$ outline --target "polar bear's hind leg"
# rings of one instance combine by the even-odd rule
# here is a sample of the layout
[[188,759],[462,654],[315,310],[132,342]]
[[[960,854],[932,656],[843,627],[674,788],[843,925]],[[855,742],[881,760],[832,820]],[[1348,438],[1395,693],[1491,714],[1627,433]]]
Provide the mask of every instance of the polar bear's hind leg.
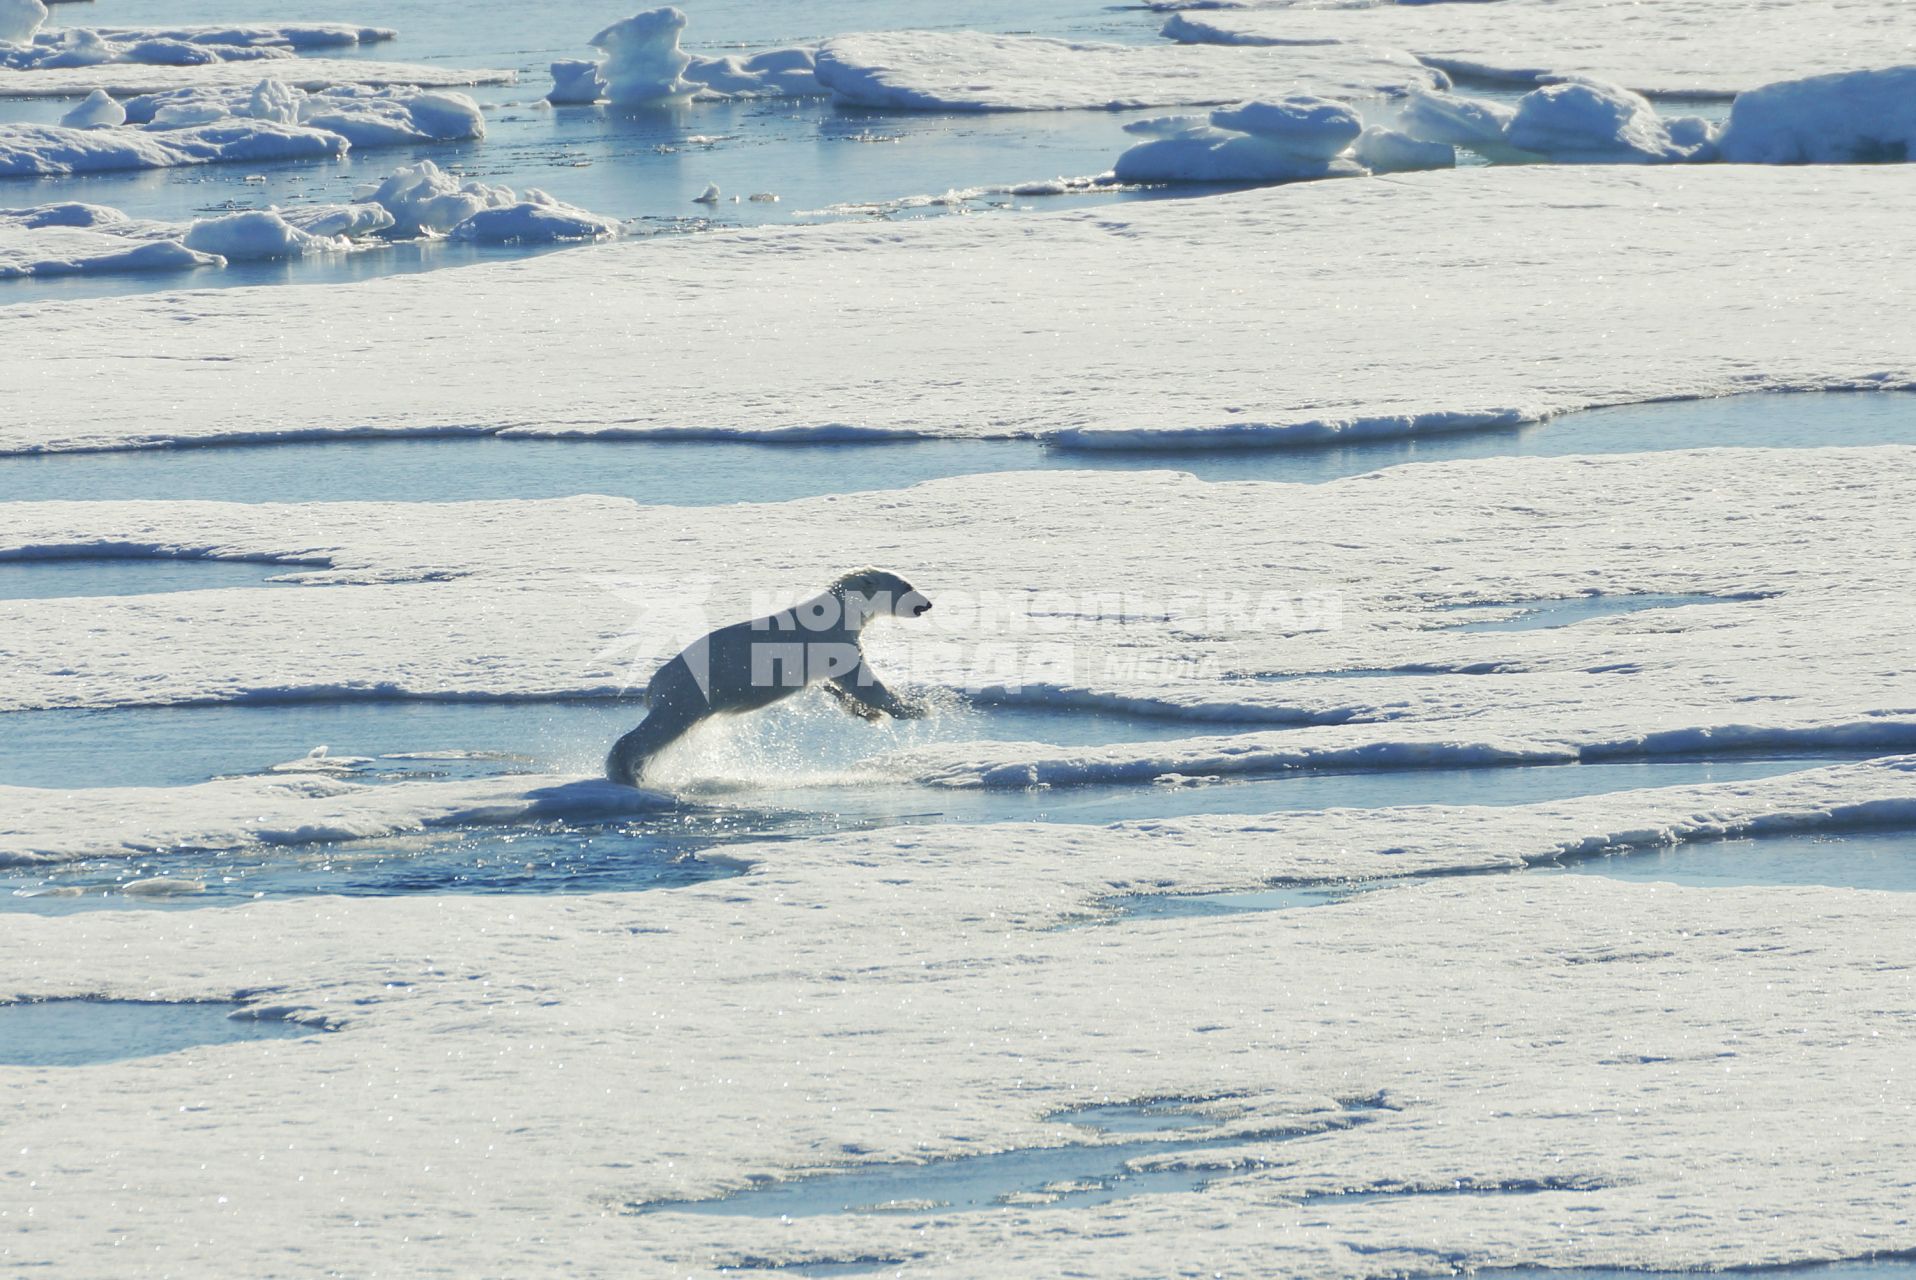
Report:
[[649,760],[687,732],[701,717],[685,714],[683,708],[668,703],[655,706],[638,726],[619,739],[608,754],[605,769],[607,778],[615,782],[636,787]]

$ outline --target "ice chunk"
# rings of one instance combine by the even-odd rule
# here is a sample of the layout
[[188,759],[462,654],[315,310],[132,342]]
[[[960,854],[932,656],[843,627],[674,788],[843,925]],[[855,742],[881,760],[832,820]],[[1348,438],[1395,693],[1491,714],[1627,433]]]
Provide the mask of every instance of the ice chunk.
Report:
[[1298,95],[1271,102],[1256,101],[1212,112],[1209,121],[1218,128],[1254,135],[1276,144],[1281,149],[1305,158],[1328,159],[1345,150],[1364,130],[1360,115],[1346,104],[1312,96]]
[[450,141],[485,137],[484,115],[477,103],[468,95],[454,91],[387,90],[374,93],[308,95],[300,104],[299,113],[302,124],[344,135],[355,147],[372,147],[434,141]]
[[1129,122],[1122,126],[1124,132],[1147,137],[1170,137],[1210,127],[1209,115],[1178,114],[1145,118]]
[[48,15],[48,11],[42,0],[0,0],[0,44],[24,44],[31,41]]
[[1135,47],[1038,37],[956,32],[903,31],[840,36],[825,42],[817,54],[817,77],[840,101],[887,109],[986,111],[1210,106],[1304,94],[1348,100],[1400,95],[1412,89],[1448,87],[1448,78],[1401,51],[1346,44],[1244,49],[1192,48],[1169,45]]
[[1446,143],[1422,141],[1388,128],[1373,126],[1364,130],[1352,149],[1353,157],[1374,173],[1406,172],[1454,167],[1456,163],[1455,148]]
[[694,201],[696,203],[716,205],[722,195],[718,184],[708,184],[700,196],[696,197]]
[[1490,100],[1464,97],[1438,92],[1413,92],[1399,105],[1398,126],[1408,137],[1427,142],[1437,142],[1479,150],[1506,146],[1505,132],[1516,111],[1512,108]]
[[254,118],[286,124],[300,123],[302,101],[305,96],[302,91],[279,80],[269,78],[261,81],[250,94],[245,114]]
[[127,222],[126,215],[118,209],[79,202],[63,202],[20,209],[0,209],[0,225],[35,229],[53,227],[101,227]]
[[276,210],[255,210],[195,221],[183,240],[186,248],[238,261],[296,258],[315,253],[342,251],[350,246],[346,238],[317,235],[288,223]]
[[620,233],[618,222],[557,201],[541,190],[527,190],[524,199],[515,203],[479,211],[453,228],[450,234],[452,239],[483,244],[514,243],[546,243],[610,238]]
[[653,104],[689,97],[695,88],[682,77],[692,59],[679,48],[679,37],[687,22],[684,12],[669,6],[640,13],[604,28],[589,43],[607,53],[600,70],[611,102],[627,106]]
[[1504,134],[1512,146],[1556,159],[1589,163],[1663,163],[1693,158],[1698,148],[1680,146],[1670,135],[1652,104],[1645,98],[1619,86],[1592,80],[1578,80],[1549,85],[1523,96]]
[[92,228],[84,224],[51,222],[39,224],[36,230],[32,224],[8,221],[5,211],[0,211],[0,280],[30,277],[178,270],[223,265],[220,257],[191,250],[174,240],[141,240]]
[[1907,162],[1916,148],[1916,65],[1824,75],[1769,84],[1738,96],[1720,140],[1721,157],[1729,162],[1770,164]]
[[591,60],[566,59],[553,61],[549,65],[554,84],[546,95],[548,101],[557,104],[594,103],[606,95],[606,85],[600,72],[601,63]]
[[1120,154],[1113,171],[1119,182],[1284,182],[1363,175],[1367,170],[1350,159],[1302,155],[1269,138],[1206,126],[1169,137],[1156,138],[1139,144]]
[[118,170],[163,168],[206,163],[331,158],[344,155],[350,145],[341,135],[316,129],[249,120],[228,120],[217,123],[161,132],[148,132],[131,128],[72,129],[59,126],[24,124],[0,125],[0,176],[49,176]]
[[1361,175],[1365,167],[1342,155],[1364,130],[1360,116],[1345,104],[1304,94],[1272,101],[1254,101],[1211,112],[1208,123],[1171,132],[1186,116],[1142,122],[1163,133],[1122,153],[1114,167],[1114,175],[1122,182],[1278,182]]
[[296,207],[279,211],[285,221],[316,236],[357,239],[391,229],[396,224],[393,215],[381,205],[369,201],[341,205],[335,204]]
[[829,92],[816,76],[816,51],[808,46],[770,50],[745,57],[729,56],[717,58],[694,57],[683,74],[685,80],[698,87],[700,95],[733,98],[822,96]]
[[63,115],[60,122],[63,127],[82,129],[116,126],[125,123],[126,115],[124,107],[116,100],[102,90],[94,89],[86,99]]
[[385,208],[395,220],[393,231],[400,235],[442,235],[482,210],[507,206],[517,202],[516,194],[509,189],[470,181],[463,184],[428,160],[397,169],[367,194],[365,198]]

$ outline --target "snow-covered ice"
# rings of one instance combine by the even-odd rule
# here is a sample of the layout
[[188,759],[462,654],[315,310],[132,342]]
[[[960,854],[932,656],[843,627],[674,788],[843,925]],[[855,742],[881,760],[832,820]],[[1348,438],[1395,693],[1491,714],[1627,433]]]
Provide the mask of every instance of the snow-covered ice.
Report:
[[1173,132],[1174,121],[1159,118],[1144,123],[1156,136],[1123,152],[1114,164],[1114,176],[1121,182],[1178,182],[1291,181],[1362,174],[1367,170],[1345,154],[1365,128],[1359,114],[1346,104],[1309,96],[1298,96],[1269,101],[1255,101],[1211,112],[1207,123]]
[[350,85],[309,92],[274,76],[248,86],[207,89],[185,89],[135,97],[124,104],[129,122],[163,129],[232,119],[257,119],[285,125],[300,125],[337,134],[358,148],[484,138],[486,125],[482,111],[469,95],[452,90],[430,90],[404,86],[376,88]]
[[293,225],[276,211],[257,209],[197,220],[183,237],[185,248],[235,261],[248,261],[296,258],[316,253],[343,252],[350,248],[350,241],[344,236],[321,236]]
[[220,257],[192,250],[179,241],[131,239],[82,226],[53,224],[31,229],[8,219],[8,211],[0,210],[0,280],[37,276],[186,270],[221,265]]
[[1716,158],[1711,133],[1707,124],[1688,146],[1679,142],[1648,100],[1621,87],[1588,79],[1549,84],[1523,96],[1505,130],[1505,140],[1516,148],[1562,161],[1582,163],[1662,163]]
[[1719,144],[1724,159],[1732,162],[1769,164],[1907,162],[1916,150],[1916,64],[1878,70],[1849,72],[1778,82],[1738,96]]
[[520,193],[504,187],[455,178],[428,161],[401,168],[361,194],[363,199],[389,213],[395,235],[444,235],[480,243],[542,243],[609,238],[619,233],[618,222],[561,202],[535,188]]
[[111,112],[82,126],[0,124],[0,176],[38,176],[230,162],[341,156],[351,149],[481,138],[486,130],[482,111],[467,94],[404,87],[375,89],[349,86],[312,94],[273,78],[247,88],[179,90],[134,98],[123,107],[110,101],[102,105],[123,113],[129,124],[110,124]]
[[1528,83],[1574,74],[1618,82],[1642,94],[1729,96],[1767,83],[1814,74],[1877,68],[1916,61],[1916,15],[1903,0],[1657,0],[1652,5],[1625,0],[1517,0],[1511,3],[1387,4],[1347,8],[1296,6],[1176,13],[1168,19],[1164,34],[1179,41],[1250,45],[1336,40],[1368,41],[1405,49],[1452,74]]
[[[1879,269],[1912,244],[1901,207],[1916,196],[1916,172],[1904,167],[1529,167],[1465,170],[1006,219],[955,219],[949,225],[811,226],[613,246],[529,262],[335,288],[286,286],[270,294],[276,324],[255,323],[265,295],[235,289],[183,297],[88,300],[0,310],[0,345],[16,362],[0,393],[0,451],[309,435],[485,429],[558,435],[663,433],[776,440],[1039,434],[1071,447],[1269,445],[1509,425],[1591,405],[1744,391],[1912,384],[1916,363],[1901,336],[1906,299],[1896,274]],[[855,302],[846,293],[844,265],[850,250],[889,287]],[[1081,283],[1068,294],[1034,284],[1042,275]],[[777,277],[783,304],[763,306],[764,279]],[[1414,295],[1417,309],[1353,303]],[[1270,376],[1274,342],[1286,352],[1284,377]],[[967,388],[961,405],[940,388],[958,380]],[[254,393],[264,377],[276,388],[270,405]]]
[[678,42],[687,25],[686,15],[674,7],[645,11],[610,25],[589,41],[604,54],[600,60],[560,59],[549,64],[554,83],[545,97],[554,104],[589,103],[607,99],[619,106],[645,106],[696,98],[704,100],[823,96],[827,91],[814,74],[816,51],[810,47],[773,48],[750,54],[710,56],[690,54]]
[[[1164,773],[1238,775],[1289,768],[1528,763],[1719,750],[1898,750],[1916,741],[1911,680],[1897,657],[1910,616],[1898,564],[1856,549],[1901,544],[1916,519],[1901,501],[1912,451],[1909,449],[1718,451],[1434,464],[1319,485],[1205,484],[1171,472],[1034,472],[952,478],[891,495],[862,517],[833,497],[757,507],[643,508],[605,497],[518,504],[16,504],[0,512],[0,552],[16,555],[93,545],[331,565],[289,586],[136,597],[5,602],[0,657],[16,675],[0,696],[8,709],[380,694],[389,697],[608,696],[719,621],[751,615],[753,595],[831,576],[834,552],[780,532],[820,524],[923,579],[941,608],[922,623],[877,634],[878,667],[905,680],[1038,705],[1107,709],[1189,720],[1189,736],[1072,747],[996,741],[917,746],[868,766],[895,783],[961,787],[1147,781]],[[1725,601],[1531,631],[1459,631],[1445,605],[1591,593],[1702,593]],[[1031,583],[1021,530],[1072,556],[1041,581],[1062,612],[1040,626],[999,625],[1000,583]],[[646,591],[575,551],[592,541],[648,549],[630,573],[690,593],[683,616],[635,613]],[[1119,585],[1142,602],[1131,615],[1093,616],[1091,602]],[[1256,679],[1245,673],[1355,670],[1387,672],[1375,679]],[[321,630],[325,646],[287,650],[271,638]],[[1270,528],[1290,529],[1282,571],[1270,569]],[[1841,509],[1844,519],[1805,531],[1795,512]],[[1215,530],[1199,544],[1151,537],[1159,528]],[[751,563],[753,572],[715,580],[713,567]],[[1828,617],[1862,619],[1833,641]],[[199,636],[189,661],[166,638]],[[1197,589],[1222,592],[1217,609],[1189,597]],[[1419,513],[1415,541],[1399,536],[1409,512]]]
[[606,239],[620,234],[620,224],[616,221],[564,203],[537,189],[530,189],[519,199],[510,204],[479,210],[451,228],[449,234],[454,239],[487,244],[521,243],[532,244]]
[[1374,173],[1395,173],[1454,167],[1456,163],[1456,148],[1448,142],[1416,139],[1396,130],[1378,126],[1367,127],[1352,148],[1352,157]]
[[591,44],[606,54],[599,71],[606,86],[606,94],[614,104],[629,106],[655,104],[689,97],[694,89],[682,76],[692,59],[679,46],[679,37],[688,22],[684,13],[676,8],[666,7],[641,12],[609,26],[590,39]]
[[272,60],[269,65],[253,61],[225,61],[193,66],[162,66],[118,63],[105,65],[23,71],[0,68],[0,97],[84,97],[97,88],[121,98],[185,89],[250,89],[265,72],[297,88],[312,91],[347,85],[446,88],[513,83],[517,73],[509,70],[463,68],[437,64],[414,64],[343,58],[304,57]]
[[95,90],[80,103],[63,115],[59,123],[64,127],[79,128],[111,127],[123,124],[127,121],[124,106],[102,90]]
[[49,14],[42,0],[0,0],[0,45],[21,45],[30,43]]
[[166,66],[191,66],[230,61],[286,60],[302,50],[338,48],[393,39],[397,33],[389,29],[337,24],[289,24],[221,27],[143,28],[76,27],[40,30],[31,41],[0,48],[0,67],[23,71],[63,69],[127,63]]
[[127,126],[79,129],[36,124],[0,124],[0,177],[50,176],[134,169],[155,169],[216,163],[339,158],[350,148],[347,139],[335,132],[258,120],[229,118],[218,122],[157,132]]
[[816,78],[841,101],[858,106],[893,109],[977,111],[1134,108],[1226,105],[1252,99],[1308,94],[1349,100],[1392,96],[1413,88],[1444,88],[1448,79],[1398,50],[1350,44],[1232,50],[1153,46],[1140,47],[971,32],[906,31],[839,36],[826,41],[817,54]]
[[[1524,875],[1428,879],[1317,911],[1056,930],[1116,891],[1253,887],[1309,858],[1327,875],[1544,857],[1566,840],[1820,813],[1862,801],[1909,807],[1907,759],[1862,772],[1501,813],[1432,809],[1397,815],[1278,815],[1228,830],[915,829],[741,846],[750,875],[663,894],[270,903],[224,911],[15,918],[0,935],[0,961],[19,994],[228,999],[335,1028],[332,1035],[86,1068],[87,1125],[72,1123],[72,1074],[7,1068],[5,1166],[38,1214],[8,1241],[14,1262],[116,1272],[131,1246],[183,1270],[302,1271],[318,1249],[331,1270],[697,1272],[722,1264],[908,1256],[933,1273],[1164,1276],[1200,1254],[1208,1270],[1257,1275],[1274,1255],[1299,1274],[1357,1278],[1456,1265],[1723,1267],[1861,1254],[1905,1240],[1878,1225],[1900,1213],[1911,1158],[1904,1065],[1915,1007],[1898,975],[1916,962],[1899,897],[1842,890],[1706,890]],[[1086,1140],[1046,1115],[1067,1106],[1157,1098],[1194,1099],[1222,1138],[1205,1191],[1120,1198],[1085,1214],[1026,1208],[908,1218],[875,1213],[765,1220],[628,1212],[647,1201],[714,1195],[797,1173]],[[1316,1135],[1282,1144],[1228,1135],[1272,1126]],[[469,1213],[461,1230],[421,1241],[420,1221]],[[1823,1171],[1817,1197],[1792,1196],[1807,1161]],[[1324,1122],[1359,1099],[1376,1104],[1360,1124]],[[1348,1202],[1304,1200],[1347,1189],[1380,1194]]]

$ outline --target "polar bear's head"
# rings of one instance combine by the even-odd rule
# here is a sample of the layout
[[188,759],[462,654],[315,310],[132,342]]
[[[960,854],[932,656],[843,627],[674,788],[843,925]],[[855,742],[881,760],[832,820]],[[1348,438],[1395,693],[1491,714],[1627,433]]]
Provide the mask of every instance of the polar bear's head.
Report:
[[862,568],[842,575],[830,586],[830,593],[842,601],[846,618],[859,624],[881,616],[916,618],[929,611],[933,604],[898,574],[875,568]]

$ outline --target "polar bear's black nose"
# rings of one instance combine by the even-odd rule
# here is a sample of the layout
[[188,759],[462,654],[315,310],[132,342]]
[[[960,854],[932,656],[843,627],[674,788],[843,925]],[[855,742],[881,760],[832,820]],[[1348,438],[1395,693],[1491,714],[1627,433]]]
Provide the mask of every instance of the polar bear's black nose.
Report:
[[932,604],[927,601],[916,606],[913,611],[913,617],[920,616],[932,609]]

